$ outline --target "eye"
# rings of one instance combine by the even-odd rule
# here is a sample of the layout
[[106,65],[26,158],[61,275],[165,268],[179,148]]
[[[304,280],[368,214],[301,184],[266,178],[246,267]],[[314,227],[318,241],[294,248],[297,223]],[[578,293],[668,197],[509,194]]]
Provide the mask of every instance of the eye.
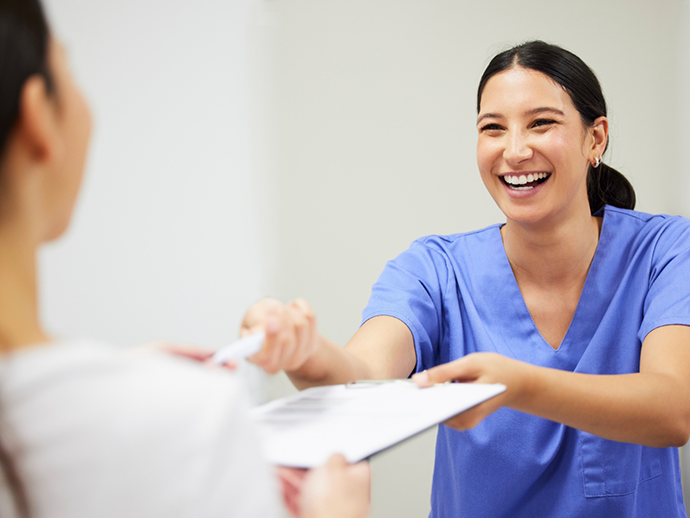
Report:
[[493,123],[489,123],[485,125],[480,127],[480,132],[494,131],[498,131],[503,129],[499,124]]
[[532,127],[542,127],[549,126],[557,123],[555,122],[557,121],[550,119],[538,119],[533,122]]

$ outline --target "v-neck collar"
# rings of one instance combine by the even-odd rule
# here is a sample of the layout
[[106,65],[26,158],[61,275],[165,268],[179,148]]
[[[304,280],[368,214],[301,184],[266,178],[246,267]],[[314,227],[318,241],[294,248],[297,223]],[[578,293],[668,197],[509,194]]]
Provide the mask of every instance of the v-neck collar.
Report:
[[555,349],[545,340],[539,331],[527,307],[507,256],[501,235],[500,224],[493,228],[493,254],[497,259],[488,280],[490,293],[486,302],[492,301],[489,309],[495,321],[503,323],[498,327],[511,336],[504,336],[502,340],[515,357],[529,361],[538,359],[531,356],[558,355],[568,362],[579,359],[594,335],[615,290],[615,280],[602,274],[600,265],[608,263],[608,255],[612,253],[610,247],[606,246],[611,237],[605,211],[601,211],[603,219],[598,243],[573,317],[559,347]]

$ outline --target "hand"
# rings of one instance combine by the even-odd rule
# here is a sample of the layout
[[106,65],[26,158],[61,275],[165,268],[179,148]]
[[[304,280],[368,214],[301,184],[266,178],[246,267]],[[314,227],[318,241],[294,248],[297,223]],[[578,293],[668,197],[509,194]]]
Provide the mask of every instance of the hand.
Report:
[[296,517],[300,517],[300,501],[303,484],[308,471],[300,468],[276,467],[276,473],[280,483],[284,506],[289,511],[292,516]]
[[[217,365],[210,361],[215,351],[196,346],[176,344],[163,341],[141,345],[130,350],[133,353],[138,353],[154,351],[164,352],[170,354],[193,360],[211,365]],[[224,364],[223,367],[233,370],[236,368],[236,362],[231,361]]]
[[266,332],[266,339],[260,352],[248,358],[248,360],[263,368],[268,374],[274,374],[282,370],[293,371],[301,367],[316,351],[319,345],[319,336],[317,331],[314,312],[305,300],[298,299],[286,305],[275,299],[266,298],[253,305],[246,313],[241,325],[240,335],[243,336],[262,331]]
[[531,365],[493,353],[474,353],[459,359],[413,375],[412,379],[421,387],[426,387],[438,383],[449,381],[468,383],[501,383],[507,386],[506,391],[448,420],[444,424],[457,430],[464,430],[472,428],[478,424],[489,415],[503,406],[510,406],[516,403],[525,395],[529,382]]
[[367,516],[369,510],[370,500],[371,475],[369,465],[366,461],[352,465],[348,463],[342,455],[333,455],[325,465],[309,471],[304,479],[300,501],[301,518],[363,518]]

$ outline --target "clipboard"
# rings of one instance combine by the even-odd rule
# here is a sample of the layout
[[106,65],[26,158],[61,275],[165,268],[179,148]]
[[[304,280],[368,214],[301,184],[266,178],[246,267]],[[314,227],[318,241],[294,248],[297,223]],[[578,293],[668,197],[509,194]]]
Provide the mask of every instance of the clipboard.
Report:
[[317,387],[306,389],[297,394],[273,401],[253,409],[252,414],[261,434],[265,459],[271,464],[299,468],[311,468],[325,463],[332,454],[340,453],[351,463],[366,459],[487,400],[505,391],[506,387],[500,384],[450,383],[420,389],[410,380],[390,380],[383,383],[376,381]]

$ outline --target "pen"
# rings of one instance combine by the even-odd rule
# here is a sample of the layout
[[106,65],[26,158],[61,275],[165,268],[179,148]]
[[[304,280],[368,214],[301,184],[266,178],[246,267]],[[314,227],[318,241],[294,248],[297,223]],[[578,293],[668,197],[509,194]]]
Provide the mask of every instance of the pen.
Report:
[[210,360],[215,363],[222,364],[232,360],[244,359],[259,352],[265,339],[265,332],[261,332],[244,337],[218,349]]

